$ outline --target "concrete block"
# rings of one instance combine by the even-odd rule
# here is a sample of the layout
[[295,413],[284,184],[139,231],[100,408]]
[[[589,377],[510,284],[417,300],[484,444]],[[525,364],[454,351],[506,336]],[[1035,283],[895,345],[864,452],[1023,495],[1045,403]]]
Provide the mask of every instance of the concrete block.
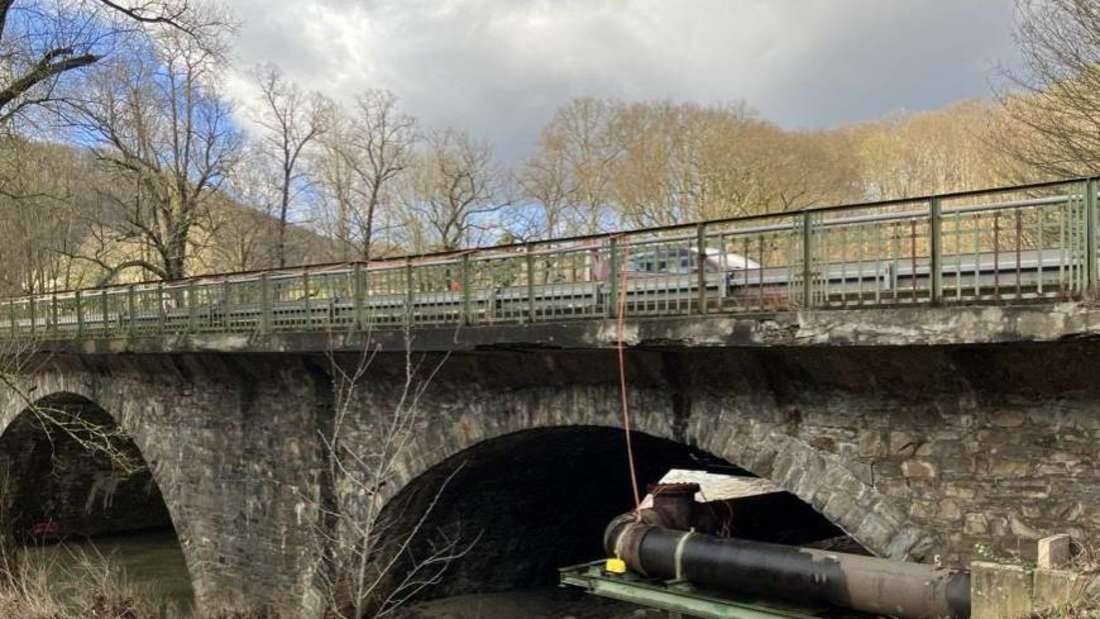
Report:
[[1060,570],[1069,566],[1071,559],[1071,537],[1065,534],[1051,536],[1038,540],[1038,568],[1046,570]]
[[980,562],[971,563],[971,586],[972,608],[971,619],[1024,619],[1033,613],[1033,581],[1031,571],[1022,567]]
[[1037,569],[1033,575],[1033,607],[1036,612],[1040,612],[1063,607],[1072,602],[1080,600],[1084,594],[1088,581],[1077,572],[1062,570]]

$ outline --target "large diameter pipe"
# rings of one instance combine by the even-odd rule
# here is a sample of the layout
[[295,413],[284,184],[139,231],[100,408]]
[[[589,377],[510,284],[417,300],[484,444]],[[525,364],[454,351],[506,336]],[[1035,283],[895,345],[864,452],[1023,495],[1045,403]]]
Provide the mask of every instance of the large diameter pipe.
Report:
[[970,578],[968,572],[929,565],[752,541],[720,538],[705,534],[668,529],[634,521],[633,515],[627,514],[612,521],[605,534],[605,545],[608,555],[621,557],[632,570],[653,578],[686,581],[705,588],[803,602],[809,605],[826,605],[905,619],[970,618]]

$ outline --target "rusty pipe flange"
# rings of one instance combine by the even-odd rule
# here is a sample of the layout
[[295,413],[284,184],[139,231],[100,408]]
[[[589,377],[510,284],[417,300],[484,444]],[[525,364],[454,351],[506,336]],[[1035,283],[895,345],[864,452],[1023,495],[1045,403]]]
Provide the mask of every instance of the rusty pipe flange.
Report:
[[667,528],[679,530],[687,530],[692,527],[697,505],[695,498],[696,493],[701,489],[698,483],[670,483],[668,484],[652,484],[647,487],[648,493],[653,496],[652,507],[659,517],[659,521],[652,523]]

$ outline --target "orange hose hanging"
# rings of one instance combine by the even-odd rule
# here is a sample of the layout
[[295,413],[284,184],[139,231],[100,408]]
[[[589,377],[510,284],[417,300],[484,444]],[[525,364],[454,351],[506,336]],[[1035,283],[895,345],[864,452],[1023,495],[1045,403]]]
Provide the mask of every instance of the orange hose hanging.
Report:
[[628,385],[625,367],[624,336],[624,322],[626,302],[626,291],[628,279],[626,266],[629,255],[629,245],[624,250],[622,265],[618,272],[612,275],[619,278],[619,286],[617,303],[617,352],[619,369],[620,389],[620,394],[628,464],[631,484],[635,505],[634,509],[635,519],[640,519],[641,501],[637,479],[635,461],[632,446],[630,415],[628,397]]

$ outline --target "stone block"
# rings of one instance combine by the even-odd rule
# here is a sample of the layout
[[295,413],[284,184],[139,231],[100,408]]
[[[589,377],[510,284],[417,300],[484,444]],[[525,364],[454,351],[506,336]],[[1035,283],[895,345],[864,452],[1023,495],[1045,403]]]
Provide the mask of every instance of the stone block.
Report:
[[971,590],[972,606],[971,619],[1024,619],[1033,613],[1033,581],[1031,571],[1022,567],[981,562],[971,563]]
[[1022,426],[1025,423],[1027,416],[1025,412],[1018,410],[1001,410],[990,413],[990,420],[993,425],[1006,428],[1014,428]]
[[1063,607],[1081,599],[1085,591],[1087,583],[1086,579],[1076,572],[1063,570],[1039,569],[1033,573],[1033,606],[1035,613]]
[[937,468],[933,463],[924,461],[914,460],[909,460],[902,463],[901,467],[903,475],[907,478],[912,479],[926,480],[935,479],[938,473]]
[[1038,568],[1045,570],[1059,570],[1068,567],[1072,557],[1071,536],[1063,534],[1059,534],[1040,539],[1038,543]]
[[988,528],[988,521],[985,515],[981,513],[972,513],[965,516],[964,530],[967,535],[982,535],[986,533]]

